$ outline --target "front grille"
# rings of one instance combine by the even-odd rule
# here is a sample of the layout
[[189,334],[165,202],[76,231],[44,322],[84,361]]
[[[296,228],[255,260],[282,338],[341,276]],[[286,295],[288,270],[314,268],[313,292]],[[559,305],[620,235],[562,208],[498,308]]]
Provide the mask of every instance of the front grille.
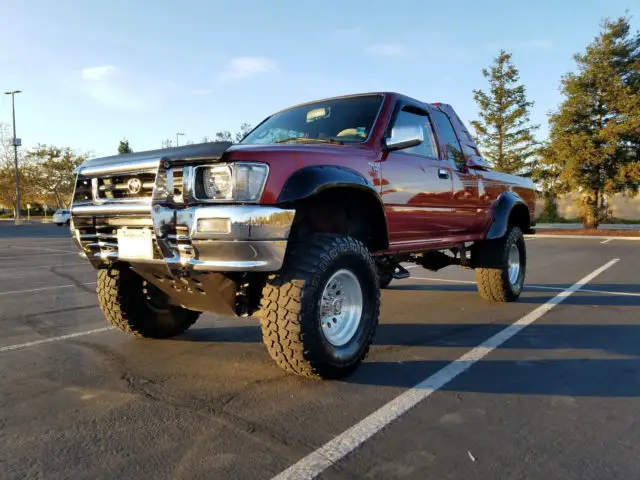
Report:
[[[79,240],[84,250],[90,257],[114,260],[118,258],[118,239],[117,232],[119,228],[135,229],[146,228],[153,229],[153,223],[150,217],[127,216],[120,218],[96,217],[79,219],[76,226],[79,236]],[[194,250],[189,235],[189,229],[185,226],[177,226],[166,231],[168,246],[172,253],[184,261],[192,259],[194,255]],[[153,258],[160,261],[164,258],[156,239],[155,232],[152,232],[153,250]]]
[[94,179],[94,193],[97,200],[102,201],[109,201],[147,199],[152,198],[156,176],[156,172],[141,172],[137,173],[126,173],[101,177]]
[[[129,229],[148,228],[153,229],[151,218],[139,217],[127,217],[123,219],[114,219],[101,217],[97,217],[89,221],[76,227],[79,232],[79,239],[85,251],[92,257],[100,257],[104,259],[118,259],[118,245],[117,232],[118,228],[125,227]],[[162,254],[157,244],[154,233],[152,233],[153,245],[153,258],[158,260],[163,258]]]

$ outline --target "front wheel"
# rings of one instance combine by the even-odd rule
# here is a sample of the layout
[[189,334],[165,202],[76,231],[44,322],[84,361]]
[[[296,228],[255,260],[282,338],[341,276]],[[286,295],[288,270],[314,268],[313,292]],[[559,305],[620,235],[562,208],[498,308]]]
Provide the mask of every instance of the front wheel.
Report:
[[474,253],[474,259],[478,291],[483,298],[497,302],[511,302],[518,299],[522,291],[526,274],[526,266],[527,262],[525,241],[521,229],[513,225],[502,238],[483,242],[478,245]]
[[200,313],[169,304],[167,295],[150,283],[145,280],[125,264],[117,264],[98,271],[97,286],[99,305],[107,320],[116,328],[133,336],[160,339],[173,337],[182,333],[190,327],[199,317]]
[[378,322],[380,303],[379,281],[374,261],[366,247],[354,238],[332,234],[315,234],[293,246],[280,273],[271,277],[264,288],[260,313],[263,340],[273,360],[285,370],[303,376],[321,378],[337,378],[347,375],[356,369],[366,356],[372,342]]

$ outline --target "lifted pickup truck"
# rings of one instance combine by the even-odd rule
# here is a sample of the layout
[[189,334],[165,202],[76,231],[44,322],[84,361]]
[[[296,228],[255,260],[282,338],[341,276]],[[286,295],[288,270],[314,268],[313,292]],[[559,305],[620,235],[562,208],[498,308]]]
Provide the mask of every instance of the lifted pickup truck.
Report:
[[366,357],[378,323],[381,287],[410,274],[400,263],[412,262],[433,271],[453,264],[475,269],[479,293],[489,301],[508,302],[518,299],[525,279],[526,253],[523,233],[534,233],[535,190],[531,180],[491,171],[462,122],[449,104],[422,102],[396,93],[372,93],[333,98],[294,106],[268,117],[235,146],[225,141],[88,160],[79,168],[73,197],[71,230],[82,255],[97,269],[99,304],[108,321],[120,330],[139,337],[166,338],[181,334],[194,323],[202,311],[222,315],[259,316],[264,343],[273,359],[286,370],[307,377],[334,378],[351,373]]

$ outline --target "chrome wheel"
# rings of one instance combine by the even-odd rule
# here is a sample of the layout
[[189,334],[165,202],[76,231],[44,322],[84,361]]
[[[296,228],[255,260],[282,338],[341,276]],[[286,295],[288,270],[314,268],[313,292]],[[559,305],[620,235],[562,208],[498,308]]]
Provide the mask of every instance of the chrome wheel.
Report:
[[320,301],[320,318],[323,334],[327,341],[334,346],[339,347],[344,345],[352,339],[359,327],[363,308],[363,295],[360,283],[355,275],[350,270],[342,269],[335,272],[326,283]]
[[508,273],[509,281],[511,285],[517,285],[519,281],[521,268],[520,256],[520,252],[517,244],[513,244],[510,249],[509,253],[508,262]]

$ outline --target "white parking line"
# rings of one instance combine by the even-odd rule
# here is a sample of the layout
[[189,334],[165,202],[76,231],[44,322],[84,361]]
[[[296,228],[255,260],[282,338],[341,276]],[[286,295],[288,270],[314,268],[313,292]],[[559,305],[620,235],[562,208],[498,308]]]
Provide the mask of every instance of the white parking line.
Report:
[[409,410],[467,370],[474,364],[541,317],[597,276],[618,262],[617,257],[597,269],[526,315],[432,375],[428,377],[353,426],[275,477],[274,480],[296,479],[312,479],[337,462]]
[[[607,291],[591,289],[587,289],[581,288],[579,292],[593,293],[609,295],[628,296],[635,296],[640,297],[640,293],[625,292]],[[543,289],[548,290],[562,291],[564,289],[560,287],[554,287],[535,285],[525,285],[525,288]]]
[[18,245],[12,245],[8,248],[17,249],[27,249],[45,251],[55,252],[72,253],[76,253],[76,252],[69,250],[52,249],[50,248],[26,246]]
[[404,280],[414,279],[418,280],[422,280],[438,282],[452,283],[467,284],[475,284],[477,283],[473,281],[457,280],[443,279],[427,277],[418,277],[412,276]]
[[32,347],[40,345],[69,339],[92,334],[97,333],[108,331],[115,328],[110,326],[109,327],[105,327],[87,331],[64,335],[25,343],[6,346],[0,347],[0,353],[3,353],[16,350]]
[[[48,257],[59,256],[79,255],[79,252],[75,251],[77,252],[59,253],[45,253],[28,255],[27,258],[32,258],[44,256]],[[16,258],[16,255],[3,255],[5,256],[0,256],[0,260],[4,258]]]
[[614,239],[613,238],[609,238],[607,239],[602,241],[601,244],[605,244],[610,242]]
[[[580,292],[594,293],[610,295],[629,296],[640,296],[640,293],[624,292],[610,291],[580,288]],[[478,282],[471,281],[455,280],[424,277],[410,277],[410,279],[438,282],[466,284],[470,284],[474,285]],[[524,285],[525,290],[529,288],[536,289],[550,290],[557,291],[564,291],[565,287],[555,287],[539,285]]]
[[31,293],[41,291],[69,288],[81,286],[90,285],[94,285],[98,282],[87,282],[89,283],[74,284],[45,287],[33,289],[2,292],[0,292],[0,296],[16,294]]
[[55,265],[46,265],[30,266],[20,267],[4,268],[0,269],[0,274],[4,272],[11,271],[19,270],[34,269],[43,269],[61,267],[77,266],[81,265],[88,266],[92,266],[87,261],[83,263],[57,264]]
[[[528,239],[535,238],[558,239],[568,239],[591,240],[605,240],[611,238],[604,235],[579,235],[545,234],[535,234],[535,236],[524,235]],[[640,236],[616,236],[615,240],[634,241],[640,241]]]

